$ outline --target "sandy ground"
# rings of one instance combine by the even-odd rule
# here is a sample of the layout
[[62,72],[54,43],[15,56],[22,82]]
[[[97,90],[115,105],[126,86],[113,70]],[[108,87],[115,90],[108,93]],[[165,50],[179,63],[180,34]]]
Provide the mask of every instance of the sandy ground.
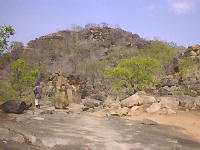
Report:
[[188,111],[190,112],[183,111],[179,111],[175,114],[168,115],[152,114],[137,112],[139,113],[133,116],[129,117],[129,119],[138,120],[142,120],[145,118],[150,119],[159,123],[162,124],[172,125],[180,127],[184,129],[185,129],[185,133],[193,135],[199,142],[200,140],[200,111]]
[[[200,141],[200,111],[175,111],[178,113],[174,114],[167,115],[163,114],[151,114],[139,111],[136,111],[134,115],[133,116],[125,117],[123,118],[134,120],[138,120],[149,119],[157,122],[157,123],[169,125],[180,127],[184,129],[183,131],[187,134],[189,134],[191,135],[199,141]],[[94,115],[100,116],[104,114],[101,112],[96,112],[98,113],[94,113]]]

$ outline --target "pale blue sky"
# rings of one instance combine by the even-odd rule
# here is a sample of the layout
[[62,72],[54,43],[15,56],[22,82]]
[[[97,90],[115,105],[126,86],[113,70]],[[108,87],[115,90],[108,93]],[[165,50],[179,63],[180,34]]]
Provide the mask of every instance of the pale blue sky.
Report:
[[83,26],[88,23],[97,23],[106,22],[112,25],[118,25],[124,29],[133,33],[137,33],[142,37],[146,39],[152,39],[156,37],[169,42],[173,41],[180,45],[186,46],[200,44],[200,0],[0,0],[0,25],[12,25],[16,31],[15,35],[11,40],[21,41],[25,43],[40,36],[58,31],[58,30],[69,29],[73,23]]

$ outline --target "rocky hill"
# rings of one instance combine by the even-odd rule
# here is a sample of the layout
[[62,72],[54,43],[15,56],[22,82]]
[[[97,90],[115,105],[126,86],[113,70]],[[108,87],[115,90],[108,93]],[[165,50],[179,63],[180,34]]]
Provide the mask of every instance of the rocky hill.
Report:
[[[181,76],[177,76],[174,72],[180,72],[179,64],[180,60],[188,57],[195,61],[195,65],[200,71],[200,46],[190,47],[185,51],[182,51],[179,55],[176,51],[177,46],[175,48],[164,42],[154,41],[147,41],[139,37],[139,35],[128,32],[118,28],[100,27],[89,27],[91,28],[86,28],[79,31],[75,31],[65,30],[43,36],[30,41],[27,46],[19,49],[13,50],[9,55],[11,62],[19,58],[24,60],[29,64],[34,64],[43,67],[48,74],[67,74],[67,76],[72,75],[72,77],[86,77],[93,89],[98,87],[98,90],[107,91],[111,85],[111,79],[107,80],[102,75],[105,70],[105,68],[114,67],[119,63],[121,59],[126,59],[135,56],[152,57],[157,59],[166,64],[161,64],[164,66],[165,70],[163,78],[154,91],[162,95],[172,95],[177,92],[180,93],[180,88],[183,95],[186,93],[193,96],[200,95],[199,83],[200,81],[198,76],[192,76],[183,80]],[[8,56],[2,56],[0,60],[1,67],[0,74],[0,78],[4,80],[8,79],[10,71],[10,62],[4,63]],[[48,76],[44,76],[42,80],[46,82],[52,80],[48,80]],[[54,89],[57,89],[56,85],[54,85]],[[128,96],[126,94],[123,98]]]

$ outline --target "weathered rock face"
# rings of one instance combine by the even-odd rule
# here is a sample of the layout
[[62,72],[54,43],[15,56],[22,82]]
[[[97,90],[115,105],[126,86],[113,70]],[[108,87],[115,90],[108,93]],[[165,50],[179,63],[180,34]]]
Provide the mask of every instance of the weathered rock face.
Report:
[[117,45],[129,47],[134,46],[138,48],[142,48],[148,45],[150,43],[140,38],[139,35],[130,33],[125,31],[121,29],[115,29],[107,27],[99,28],[101,27],[93,27],[95,28],[90,28],[85,30],[81,33],[85,39],[89,40],[93,40],[101,41],[103,47],[108,48],[113,45]]
[[27,105],[24,101],[16,100],[10,100],[6,102],[1,105],[0,106],[0,107],[4,112],[9,113],[14,113],[18,114],[23,113],[23,111],[28,109],[32,106],[32,102],[30,105]]

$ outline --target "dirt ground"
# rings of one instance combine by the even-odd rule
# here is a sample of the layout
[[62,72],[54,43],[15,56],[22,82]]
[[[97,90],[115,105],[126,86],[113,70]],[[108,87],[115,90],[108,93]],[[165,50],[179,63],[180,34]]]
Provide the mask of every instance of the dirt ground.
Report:
[[[170,125],[180,127],[184,129],[183,131],[187,134],[191,135],[192,136],[199,141],[200,141],[200,111],[182,111],[178,110],[180,111],[176,111],[176,114],[155,114],[151,114],[144,112],[140,111],[136,111],[133,116],[123,117],[124,118],[132,120],[138,120],[149,119],[161,124]],[[106,115],[102,113],[104,112],[95,112],[94,115],[101,116]]]
[[138,120],[142,120],[145,118],[155,121],[161,124],[171,125],[180,127],[184,129],[186,134],[189,134],[193,136],[199,141],[200,141],[200,111],[188,111],[190,112],[184,111],[177,111],[177,113],[175,114],[168,115],[154,114],[150,114],[142,112],[138,112],[133,116],[127,118],[129,119]]

